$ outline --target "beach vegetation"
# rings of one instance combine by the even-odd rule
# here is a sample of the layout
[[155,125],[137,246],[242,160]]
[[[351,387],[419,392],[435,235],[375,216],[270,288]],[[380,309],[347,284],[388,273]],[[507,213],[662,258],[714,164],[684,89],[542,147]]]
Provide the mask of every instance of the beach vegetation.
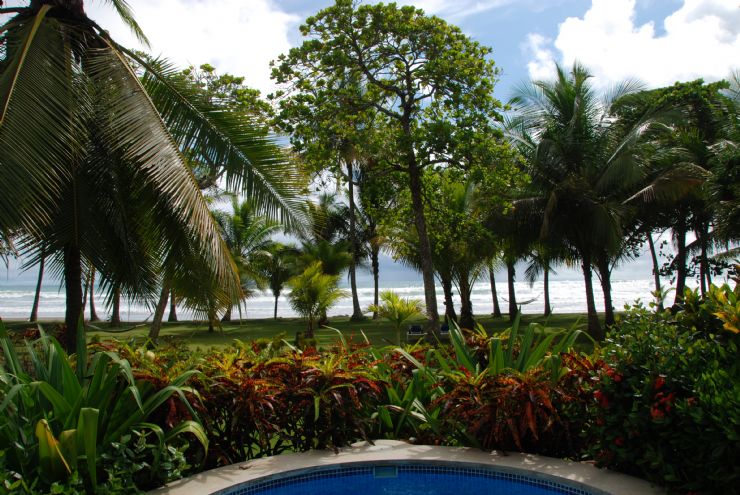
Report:
[[377,313],[380,318],[386,319],[393,324],[394,329],[396,336],[396,345],[402,345],[402,326],[412,318],[423,314],[423,305],[420,300],[411,298],[403,298],[393,291],[384,291],[380,293],[380,299],[383,303],[379,305],[370,305],[367,311]]
[[299,314],[307,320],[305,339],[313,339],[317,321],[326,313],[326,311],[346,295],[346,291],[338,288],[339,275],[326,274],[323,270],[323,265],[321,261],[316,261],[305,268],[303,272],[290,279],[287,283],[291,290],[288,296],[291,307]]

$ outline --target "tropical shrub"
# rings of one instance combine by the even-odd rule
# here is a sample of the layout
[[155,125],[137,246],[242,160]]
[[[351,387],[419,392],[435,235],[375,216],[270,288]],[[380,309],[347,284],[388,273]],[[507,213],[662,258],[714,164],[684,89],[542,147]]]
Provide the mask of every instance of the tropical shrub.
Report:
[[487,449],[514,450],[561,456],[576,457],[581,449],[580,432],[584,428],[586,416],[580,412],[588,393],[588,372],[594,365],[588,357],[574,353],[572,347],[582,332],[574,329],[563,331],[548,331],[537,325],[530,325],[522,331],[518,315],[511,328],[501,334],[488,337],[481,327],[465,336],[458,328],[451,330],[450,337],[454,352],[454,362],[441,359],[446,393],[438,399],[445,422],[443,428],[460,443]]
[[377,312],[380,317],[389,320],[394,326],[396,337],[396,344],[401,345],[402,334],[401,329],[404,323],[415,316],[421,315],[424,309],[422,302],[420,300],[411,298],[402,298],[395,292],[388,290],[380,293],[381,305],[369,305],[368,311],[373,312]]
[[[156,387],[150,382],[136,378],[129,362],[110,352],[95,352],[88,356],[84,344],[80,346],[74,360],[70,360],[57,341],[41,332],[39,341],[26,344],[27,366],[22,364],[4,326],[0,323],[0,346],[3,352],[3,363],[0,369],[0,449],[4,451],[5,467],[15,478],[23,480],[19,488],[30,492],[49,490],[53,487],[77,486],[81,481],[88,493],[127,492],[158,485],[168,480],[167,473],[178,470],[164,467],[162,461],[174,455],[169,449],[176,437],[185,432],[191,433],[207,449],[207,440],[201,426],[193,420],[196,416],[184,397],[186,381],[196,372],[184,373],[163,386]],[[136,435],[148,443],[141,456],[131,460],[140,463],[147,462],[150,468],[134,479],[132,471],[122,478],[111,477],[106,467],[120,457],[116,455],[116,444],[126,443],[131,435]],[[168,428],[150,421],[154,413],[173,395],[179,396],[190,413],[189,418]]]
[[446,437],[440,427],[439,416],[441,409],[435,402],[445,391],[440,385],[439,354],[437,350],[427,345],[416,345],[406,349],[401,348],[378,350],[370,350],[375,361],[374,368],[377,377],[384,385],[384,396],[373,415],[376,420],[374,438],[411,439],[415,442],[425,444],[436,444],[446,442]]
[[209,353],[204,359],[201,368],[205,374],[196,383],[205,405],[202,413],[210,442],[207,466],[215,466],[290,451],[302,451],[317,448],[339,448],[359,439],[369,439],[373,413],[377,406],[381,386],[371,369],[367,352],[344,345],[330,352],[320,353],[313,348],[300,351],[289,345],[280,346],[279,351],[273,346],[236,344],[226,349]]
[[342,290],[337,287],[339,275],[326,275],[322,270],[322,263],[318,261],[308,266],[303,273],[292,278],[287,283],[291,290],[288,296],[291,307],[299,314],[307,319],[306,338],[313,339],[314,323],[321,317],[326,314],[327,310],[337,303],[341,298],[346,296],[346,291]]
[[739,307],[727,303],[730,294],[737,298],[737,289],[712,288],[704,301],[687,292],[687,306],[675,315],[668,313],[651,313],[640,307],[632,308],[610,333],[603,349],[606,365],[598,372],[593,394],[593,426],[590,430],[592,446],[590,450],[599,465],[611,467],[649,479],[682,492],[740,494],[740,468],[735,460],[740,458],[740,361],[738,352],[739,336],[725,324],[737,320]]
[[[581,411],[590,390],[586,385],[590,379],[589,370],[594,367],[590,360],[570,351],[580,332],[575,330],[549,333],[534,325],[520,332],[518,318],[512,328],[502,334],[491,337],[479,326],[474,332],[463,333],[458,327],[450,330],[451,347],[415,347],[383,353],[376,351],[376,372],[386,385],[387,401],[377,410],[379,434],[392,438],[414,438],[421,443],[440,443],[475,446],[487,449],[523,450],[551,454],[575,456],[581,448],[580,432],[587,417]],[[563,417],[563,412],[574,412],[573,417]]]

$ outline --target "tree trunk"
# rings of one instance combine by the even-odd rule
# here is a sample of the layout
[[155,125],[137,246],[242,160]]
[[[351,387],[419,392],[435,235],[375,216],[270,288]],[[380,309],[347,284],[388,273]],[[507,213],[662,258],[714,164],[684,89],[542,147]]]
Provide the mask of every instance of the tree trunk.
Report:
[[549,275],[550,271],[549,266],[545,266],[544,271],[543,283],[544,287],[544,316],[549,316],[552,314],[552,310],[550,302],[549,281]]
[[678,306],[683,300],[684,292],[686,285],[686,263],[687,259],[686,240],[686,229],[678,226],[678,230],[674,233],[677,252],[674,261],[676,265],[676,292],[674,302],[674,307]]
[[69,354],[76,352],[76,340],[77,328],[82,315],[83,308],[82,299],[82,276],[81,255],[79,246],[74,243],[70,243],[65,246],[64,251],[64,269],[66,296],[66,310],[65,317],[66,333],[62,340],[62,345]]
[[163,285],[158,302],[156,306],[151,326],[150,327],[149,338],[156,343],[161,329],[164,312],[166,308],[170,292],[170,283],[167,279],[163,280]]
[[701,250],[700,267],[700,288],[702,297],[706,296],[707,288],[711,281],[709,270],[708,257],[708,244],[707,240],[708,236],[708,226],[706,222],[702,222],[698,233]]
[[513,262],[507,260],[507,273],[508,293],[509,299],[508,306],[509,320],[513,321],[516,316],[518,312],[515,290],[515,266]]
[[490,265],[488,269],[489,273],[490,285],[491,289],[493,308],[493,315],[495,318],[499,318],[502,316],[497,295],[495,276],[493,268]]
[[598,271],[604,298],[605,318],[605,326],[608,327],[612,326],[615,322],[614,310],[612,302],[611,289],[609,262],[607,256],[599,256],[596,263]]
[[314,321],[313,317],[309,316],[307,320],[307,329],[305,335],[305,339],[313,339],[314,337]]
[[91,271],[89,289],[89,295],[90,313],[89,322],[95,322],[100,320],[96,312],[94,301],[95,279],[95,270],[94,267]]
[[89,286],[90,281],[89,276],[84,279],[83,290],[82,302],[83,314],[83,320],[84,318],[84,311],[87,305],[87,301]]
[[173,289],[170,293],[170,309],[169,311],[168,322],[178,322],[177,309],[176,305],[177,301],[176,296]]
[[[374,245],[371,248],[371,263],[373,275],[374,287],[374,294],[373,303],[375,307],[379,307],[379,248]],[[378,319],[378,312],[374,310],[372,318],[374,320]]]
[[460,277],[459,284],[461,302],[460,323],[461,328],[472,329],[474,328],[475,324],[472,305],[471,296],[472,289],[469,278],[465,275]]
[[278,306],[278,304],[279,294],[275,294],[274,297],[274,319],[277,320]]
[[439,326],[439,317],[437,307],[435,281],[431,247],[427,231],[422,193],[421,172],[417,163],[408,119],[404,119],[403,124],[404,137],[407,141],[407,160],[409,179],[409,185],[411,196],[414,221],[419,241],[419,252],[424,286],[426,310],[428,319],[428,334],[437,333]]
[[660,312],[664,310],[662,289],[661,285],[659,268],[657,254],[654,242],[652,237],[652,233],[648,231],[647,238],[650,252],[653,266],[653,273],[655,289],[657,307]]
[[231,306],[229,306],[225,312],[224,315],[221,320],[223,322],[231,322],[232,316],[232,311],[233,307]]
[[591,263],[591,257],[587,254],[583,254],[582,270],[583,272],[585,285],[587,308],[588,330],[592,337],[597,340],[603,340],[604,335],[603,329],[601,327],[596,310],[593,289]]
[[42,252],[39,265],[39,270],[37,283],[31,312],[30,316],[29,321],[34,322],[38,320],[38,311],[40,299],[40,294],[42,285],[43,275],[44,275],[45,257],[44,253]]
[[353,160],[349,158],[346,162],[348,178],[349,222],[349,233],[352,259],[349,271],[353,308],[353,310],[350,321],[359,321],[365,319],[359,301],[356,278],[356,268],[359,256],[358,251],[356,229],[354,186]]
[[445,319],[449,322],[457,322],[458,320],[457,315],[455,311],[453,298],[452,287],[452,280],[448,277],[441,277],[441,283],[443,290],[444,295],[445,313]]
[[120,304],[121,294],[120,289],[117,285],[114,290],[112,306],[111,319],[111,326],[115,327],[119,327],[121,325],[120,310]]

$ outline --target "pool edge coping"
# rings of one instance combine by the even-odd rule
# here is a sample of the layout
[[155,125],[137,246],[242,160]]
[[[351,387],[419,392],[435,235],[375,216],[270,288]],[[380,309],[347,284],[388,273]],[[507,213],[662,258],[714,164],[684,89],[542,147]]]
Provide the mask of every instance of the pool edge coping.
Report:
[[518,453],[488,452],[471,448],[415,445],[393,440],[377,440],[372,444],[361,442],[335,452],[326,450],[286,454],[247,461],[199,473],[150,492],[149,495],[200,495],[213,494],[236,485],[285,472],[316,468],[337,467],[348,464],[387,461],[420,461],[476,464],[496,469],[522,471],[547,476],[568,483],[580,483],[612,495],[664,495],[666,491],[644,480],[596,467],[589,463],[570,461],[529,454]]

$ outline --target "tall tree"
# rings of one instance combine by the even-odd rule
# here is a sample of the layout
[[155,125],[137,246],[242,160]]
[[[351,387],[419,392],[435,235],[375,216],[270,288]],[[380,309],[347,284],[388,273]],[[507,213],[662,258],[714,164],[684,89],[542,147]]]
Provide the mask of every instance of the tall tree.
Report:
[[300,31],[310,39],[280,58],[272,76],[290,92],[300,92],[304,86],[317,87],[320,80],[332,91],[341,86],[336,79],[354,81],[352,88],[361,87],[364,91],[348,91],[340,96],[346,98],[349,106],[361,111],[372,109],[384,118],[386,160],[389,165],[406,173],[413,206],[414,224],[418,234],[427,313],[432,331],[438,326],[438,318],[431,247],[424,212],[422,193],[422,170],[439,159],[445,149],[434,149],[445,139],[439,139],[453,121],[476,123],[490,120],[498,104],[491,96],[495,74],[493,63],[484,58],[491,51],[473,42],[458,29],[413,7],[399,7],[394,4],[359,5],[352,0],[338,0],[334,5],[307,19]]
[[640,89],[639,83],[628,81],[618,85],[603,98],[599,97],[590,83],[591,73],[577,62],[569,71],[557,65],[555,80],[533,82],[520,88],[514,102],[520,113],[509,131],[527,158],[528,171],[531,181],[528,200],[519,205],[539,211],[540,238],[548,243],[553,243],[577,254],[583,271],[586,294],[589,331],[597,338],[603,337],[604,333],[598,318],[594,299],[592,269],[597,267],[602,283],[608,325],[614,321],[610,290],[611,261],[619,256],[623,235],[620,207],[625,187],[633,187],[642,177],[640,155],[633,148],[651,128],[651,115],[642,115],[629,127],[615,126],[614,103],[624,96]]
[[[259,289],[266,288],[266,281],[260,268],[259,259],[270,256],[267,250],[271,243],[271,236],[279,230],[278,224],[256,214],[256,209],[251,201],[239,201],[233,196],[231,206],[231,213],[216,209],[213,214],[221,230],[222,235],[235,261],[239,275],[244,295],[248,296],[251,291],[250,287],[253,283]],[[231,321],[232,304],[226,308],[222,321]],[[233,301],[240,306],[243,300]]]
[[274,297],[274,319],[277,319],[279,298],[288,280],[296,275],[296,261],[297,251],[295,247],[291,246],[287,246],[276,242],[272,242],[265,249],[268,255],[258,258],[257,262],[258,268],[262,273]]
[[[630,198],[630,204],[636,204],[643,216],[649,220],[643,223],[660,228],[671,227],[676,249],[675,255],[666,272],[676,274],[676,297],[674,304],[680,303],[688,271],[689,256],[694,255],[698,269],[702,294],[711,280],[710,257],[713,246],[729,238],[724,235],[723,222],[717,222],[715,216],[727,202],[725,193],[737,186],[737,173],[732,171],[733,158],[737,163],[738,111],[731,84],[725,81],[706,84],[702,79],[639,93],[621,101],[618,110],[623,121],[631,122],[640,114],[657,107],[667,107],[673,109],[674,118],[667,124],[666,131],[655,137],[650,170],[646,175],[644,187]],[[696,240],[689,244],[686,237],[693,230]],[[714,224],[720,225],[715,235]]]

